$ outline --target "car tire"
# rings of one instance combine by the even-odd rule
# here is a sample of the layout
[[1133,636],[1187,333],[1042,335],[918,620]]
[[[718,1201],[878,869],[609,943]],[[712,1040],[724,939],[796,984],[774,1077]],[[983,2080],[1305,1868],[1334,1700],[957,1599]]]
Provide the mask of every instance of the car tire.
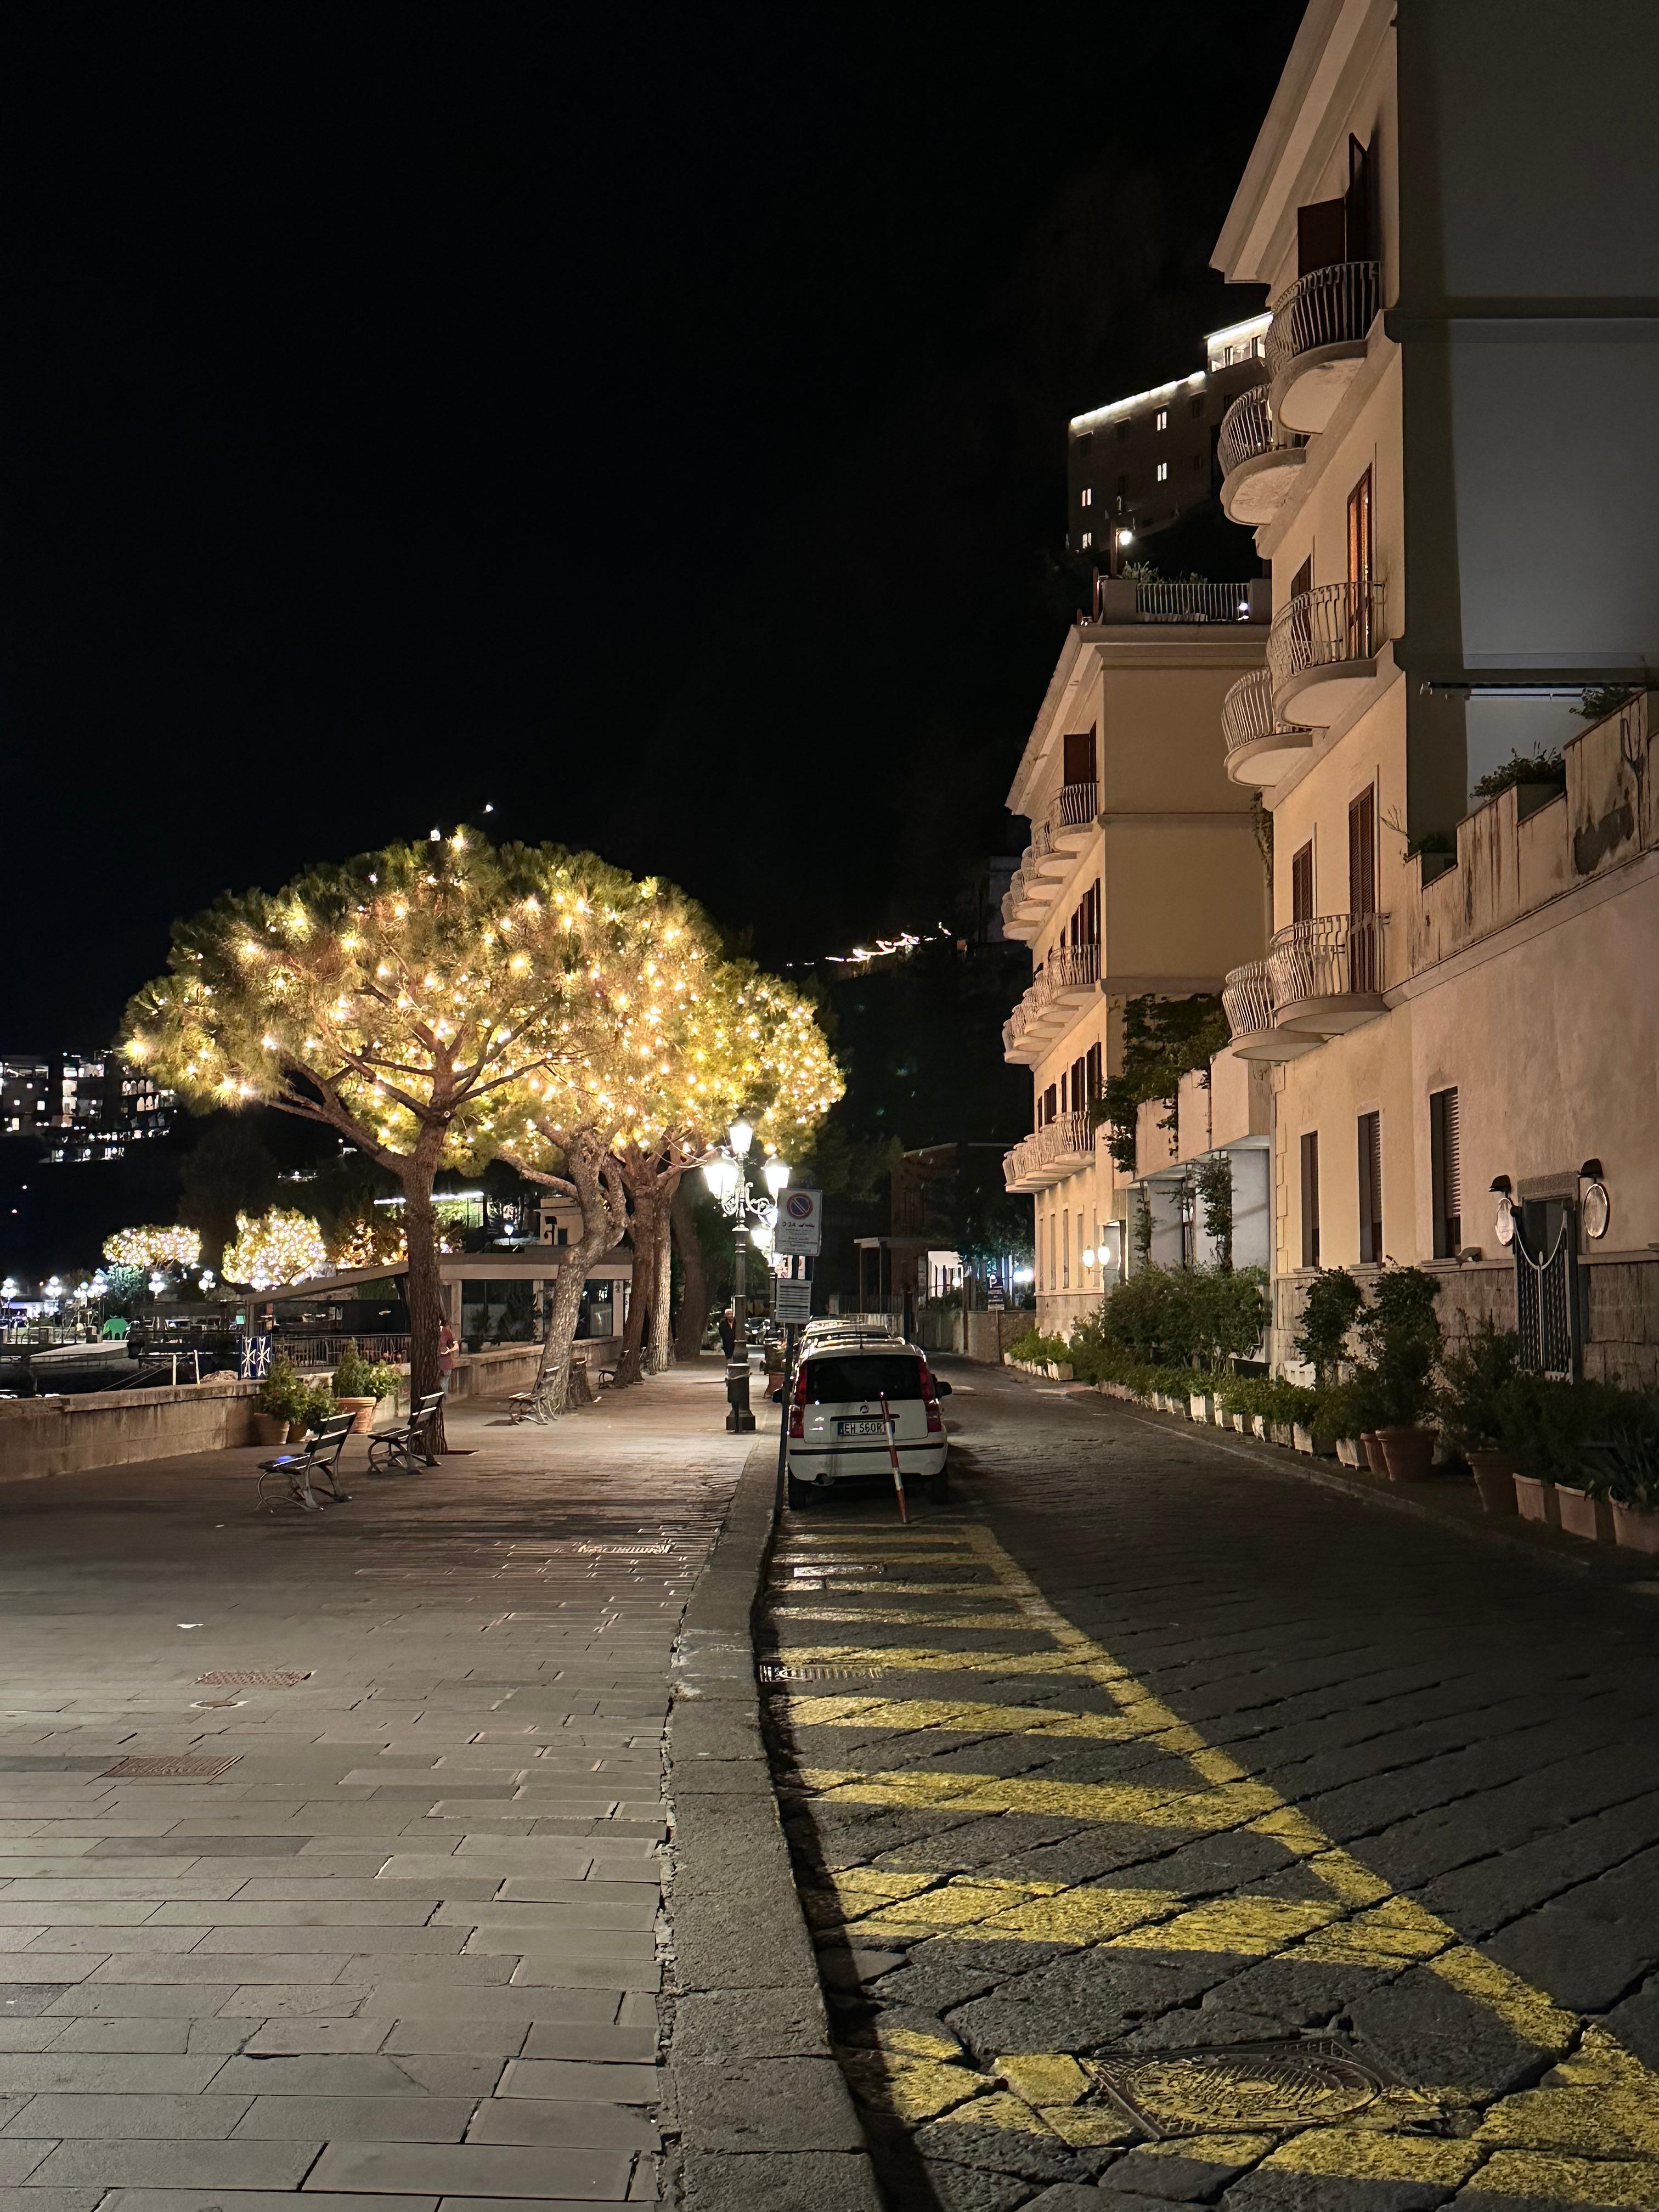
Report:
[[805,1510],[815,1501],[815,1486],[799,1481],[792,1474],[786,1476],[787,1504],[789,1510],[798,1511]]

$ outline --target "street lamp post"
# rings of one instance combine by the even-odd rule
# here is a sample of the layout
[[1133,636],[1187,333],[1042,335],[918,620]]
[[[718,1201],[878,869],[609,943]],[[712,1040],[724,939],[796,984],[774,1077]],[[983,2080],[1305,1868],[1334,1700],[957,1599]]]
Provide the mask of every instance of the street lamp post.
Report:
[[775,1196],[787,1183],[790,1170],[781,1160],[769,1158],[762,1172],[770,1198],[757,1197],[748,1179],[747,1162],[754,1135],[751,1125],[739,1120],[730,1126],[727,1146],[717,1147],[702,1166],[708,1188],[734,1226],[733,1344],[726,1368],[726,1390],[729,1404],[726,1426],[732,1433],[751,1432],[757,1426],[749,1396],[748,1327],[745,1287],[747,1251],[750,1243],[769,1250],[776,1214]]

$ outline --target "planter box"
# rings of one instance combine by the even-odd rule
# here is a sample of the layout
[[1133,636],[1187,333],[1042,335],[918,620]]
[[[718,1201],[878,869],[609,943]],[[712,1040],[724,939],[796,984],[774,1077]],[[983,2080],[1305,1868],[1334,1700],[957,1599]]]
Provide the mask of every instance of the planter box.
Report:
[[1514,1482],[1517,1468],[1512,1455],[1498,1449],[1471,1449],[1467,1455],[1484,1510],[1492,1516],[1514,1516],[1517,1510]]
[[262,1446],[280,1444],[286,1442],[289,1425],[285,1418],[256,1412],[252,1417],[257,1443]]
[[1265,1433],[1268,1441],[1282,1448],[1295,1449],[1295,1431],[1292,1425],[1281,1423],[1268,1423],[1263,1425],[1261,1417],[1258,1417],[1258,1433]]
[[1362,1432],[1359,1441],[1363,1455],[1363,1463],[1374,1474],[1388,1479],[1389,1472],[1385,1455],[1376,1432]]
[[1552,1527],[1560,1526],[1556,1486],[1548,1480],[1518,1473],[1514,1476],[1514,1486],[1520,1516]]
[[1212,1423],[1218,1427],[1228,1428],[1231,1427],[1231,1418],[1218,1399],[1212,1396],[1211,1400]]
[[1659,1554],[1659,1510],[1640,1509],[1615,1501],[1612,1501],[1612,1514],[1615,1542],[1622,1547],[1646,1554]]
[[1611,1500],[1571,1486],[1556,1484],[1555,1487],[1560,1526],[1565,1531],[1588,1540],[1609,1543],[1613,1541],[1613,1526]]
[[1252,1424],[1253,1417],[1246,1413],[1236,1412],[1231,1414],[1232,1426],[1238,1434],[1246,1435],[1252,1433]]
[[1191,1419],[1195,1422],[1207,1425],[1211,1419],[1213,1401],[1208,1394],[1189,1394],[1188,1404]]
[[1336,1440],[1336,1455],[1342,1465],[1358,1468],[1366,1464],[1358,1440],[1352,1437],[1340,1437]]
[[1071,1363],[1048,1363],[1043,1371],[1050,1380],[1057,1382],[1071,1382],[1073,1378],[1073,1370]]

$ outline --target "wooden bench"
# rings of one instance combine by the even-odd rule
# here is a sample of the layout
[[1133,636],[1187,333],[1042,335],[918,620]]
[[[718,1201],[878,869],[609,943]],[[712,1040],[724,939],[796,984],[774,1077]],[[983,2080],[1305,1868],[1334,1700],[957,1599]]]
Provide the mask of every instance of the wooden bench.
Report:
[[[355,1419],[349,1413],[328,1418],[316,1434],[308,1437],[301,1451],[279,1455],[258,1463],[258,1495],[261,1510],[274,1510],[278,1504],[292,1503],[307,1511],[321,1511],[326,1504],[349,1502],[349,1495],[340,1488],[337,1463]],[[322,1486],[326,1495],[318,1496],[318,1485]]]
[[417,1460],[428,1466],[431,1462],[430,1439],[445,1395],[440,1390],[422,1396],[405,1421],[372,1433],[368,1443],[368,1473],[379,1476],[416,1473]]

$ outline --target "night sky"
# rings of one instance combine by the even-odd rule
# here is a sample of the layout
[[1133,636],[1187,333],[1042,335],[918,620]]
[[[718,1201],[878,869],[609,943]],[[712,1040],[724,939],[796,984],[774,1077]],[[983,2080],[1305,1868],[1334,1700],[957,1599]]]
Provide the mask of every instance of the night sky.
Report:
[[130,991],[163,963],[169,921],[216,895],[480,811],[501,835],[557,840],[679,879],[771,963],[814,956],[884,927],[939,919],[977,859],[1011,842],[1001,800],[1066,625],[1043,557],[1063,542],[1065,424],[1070,414],[1199,365],[1199,334],[1258,306],[1207,270],[1208,253],[1302,11],[1297,0],[1250,9],[1015,10],[990,20],[921,7],[878,12],[165,6],[13,9],[0,33],[7,276],[0,346],[0,744],[9,833],[0,1050],[102,1043]]

